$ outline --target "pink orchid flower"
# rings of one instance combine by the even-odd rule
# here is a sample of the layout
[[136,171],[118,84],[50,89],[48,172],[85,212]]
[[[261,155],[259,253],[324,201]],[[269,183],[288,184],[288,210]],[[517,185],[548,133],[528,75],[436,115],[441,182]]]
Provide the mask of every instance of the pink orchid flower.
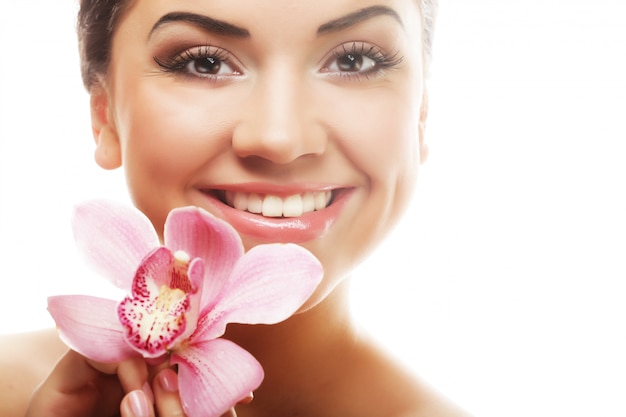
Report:
[[146,358],[169,358],[170,363],[178,367],[179,391],[184,410],[189,416],[219,416],[259,386],[263,378],[263,368],[252,355],[229,340],[220,338],[224,334],[227,323],[272,324],[287,319],[306,301],[318,284],[323,274],[320,263],[312,254],[299,246],[291,244],[270,244],[257,246],[245,253],[240,237],[230,225],[199,208],[191,207],[175,209],[168,215],[164,230],[164,247],[148,218],[132,207],[103,201],[93,201],[77,207],[73,221],[74,233],[78,247],[93,266],[118,287],[131,292],[122,302],[83,295],[54,296],[48,299],[48,308],[58,326],[60,337],[71,348],[90,359],[100,362],[117,362],[140,355]]

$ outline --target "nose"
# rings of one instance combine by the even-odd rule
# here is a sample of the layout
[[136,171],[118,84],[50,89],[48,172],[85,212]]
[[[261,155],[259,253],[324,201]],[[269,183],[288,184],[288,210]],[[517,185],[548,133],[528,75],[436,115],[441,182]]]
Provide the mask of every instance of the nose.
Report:
[[232,144],[234,152],[241,158],[258,157],[276,164],[288,164],[302,157],[324,154],[327,143],[327,135],[318,117],[319,112],[316,108],[316,101],[312,99],[312,85],[308,85],[304,79],[282,71],[270,71],[270,76],[259,76],[253,85],[250,97],[243,106],[240,120],[233,131]]

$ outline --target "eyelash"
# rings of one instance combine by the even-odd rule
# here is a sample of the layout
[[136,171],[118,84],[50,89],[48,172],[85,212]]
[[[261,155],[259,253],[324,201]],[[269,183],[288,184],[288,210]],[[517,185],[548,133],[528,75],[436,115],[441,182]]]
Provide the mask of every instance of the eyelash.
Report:
[[[335,75],[339,77],[346,78],[357,81],[382,75],[387,70],[396,68],[403,62],[403,57],[397,52],[391,54],[387,54],[377,47],[363,42],[353,42],[338,46],[332,53],[330,58],[326,60],[324,65],[320,71],[331,76]],[[346,58],[350,59],[351,63],[355,63],[355,59],[361,59],[366,58],[372,61],[371,67],[363,71],[331,71],[329,67],[336,64],[337,60]]]
[[[398,52],[387,54],[377,47],[363,42],[353,42],[340,45],[333,50],[330,57],[325,60],[320,72],[329,77],[337,77],[352,81],[357,81],[382,75],[387,70],[396,68],[402,63],[403,59]],[[163,72],[216,81],[230,77],[243,74],[234,63],[232,55],[226,50],[207,45],[187,49],[167,59],[162,59],[156,56],[152,58]],[[204,64],[215,65],[219,72],[224,65],[230,69],[229,75],[204,73],[195,75],[189,67],[194,63],[198,64],[201,59],[208,60]],[[339,59],[346,60],[344,64],[359,66],[356,71],[350,70],[342,71],[338,63]],[[368,67],[364,70],[360,69],[364,66]]]
[[[205,45],[187,49],[177,54],[170,58],[162,59],[156,56],[153,58],[155,62],[164,72],[191,77],[204,78],[215,81],[232,76],[241,75],[241,72],[233,62],[233,59],[230,53],[223,49],[214,47],[209,45]],[[203,75],[191,73],[189,66],[195,62],[196,64],[202,59],[213,60],[204,62],[210,64],[219,64],[218,69],[221,70],[223,65],[231,68],[231,72],[227,75],[211,74],[205,74]]]

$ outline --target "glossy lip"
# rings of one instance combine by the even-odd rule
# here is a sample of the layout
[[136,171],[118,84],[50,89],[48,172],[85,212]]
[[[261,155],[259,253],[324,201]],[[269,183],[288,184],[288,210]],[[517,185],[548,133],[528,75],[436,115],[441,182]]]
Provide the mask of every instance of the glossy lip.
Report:
[[[259,186],[222,186],[213,188],[200,190],[208,203],[214,209],[214,213],[232,225],[240,234],[251,238],[263,243],[301,243],[319,238],[325,235],[333,224],[339,217],[343,209],[353,192],[353,188],[318,187],[313,188],[283,187],[279,189]],[[235,209],[223,202],[219,196],[226,190],[240,192],[256,192],[264,195],[269,194],[284,197],[293,194],[309,191],[333,191],[333,196],[331,202],[325,209],[304,214],[298,217],[279,218],[273,217],[265,217],[261,215]]]

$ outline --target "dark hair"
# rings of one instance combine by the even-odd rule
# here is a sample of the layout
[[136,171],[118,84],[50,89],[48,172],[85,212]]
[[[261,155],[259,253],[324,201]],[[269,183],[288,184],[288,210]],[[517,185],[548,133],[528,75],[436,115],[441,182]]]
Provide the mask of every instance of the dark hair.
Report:
[[130,6],[131,1],[127,0],[81,0],[77,23],[77,28],[82,79],[85,86],[88,90],[95,84],[100,82],[99,78],[105,74],[109,63],[113,33],[121,16],[123,10]]
[[[94,84],[101,82],[100,78],[106,74],[110,59],[111,47],[113,33],[123,12],[132,6],[133,0],[80,0],[77,25],[81,70],[84,85],[89,91]],[[438,0],[418,0],[422,12],[424,29],[423,36],[425,67],[428,68],[432,53],[433,33]]]

